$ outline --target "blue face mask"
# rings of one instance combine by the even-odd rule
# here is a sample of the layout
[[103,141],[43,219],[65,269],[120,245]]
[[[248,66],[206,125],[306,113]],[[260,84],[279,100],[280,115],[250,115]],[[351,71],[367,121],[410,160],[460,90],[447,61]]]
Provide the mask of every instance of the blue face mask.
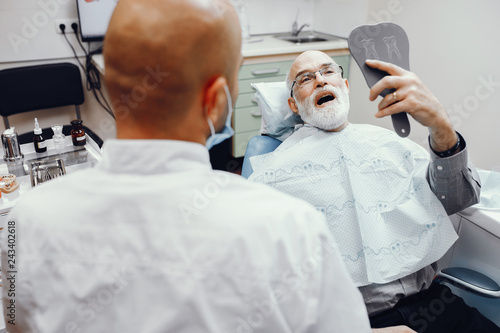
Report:
[[206,143],[206,147],[210,150],[214,146],[231,137],[234,135],[234,131],[231,125],[231,121],[233,110],[232,100],[227,84],[224,87],[227,98],[228,106],[228,115],[226,119],[225,127],[221,133],[216,133],[212,122],[210,118],[207,118],[208,122],[211,132],[211,136],[207,139]]

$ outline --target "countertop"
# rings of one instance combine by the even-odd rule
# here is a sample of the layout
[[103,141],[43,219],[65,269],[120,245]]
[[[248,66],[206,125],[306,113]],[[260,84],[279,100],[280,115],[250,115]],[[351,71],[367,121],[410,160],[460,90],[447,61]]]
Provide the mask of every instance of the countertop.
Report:
[[243,40],[242,49],[242,54],[245,58],[248,57],[295,53],[300,53],[309,50],[329,50],[346,49],[349,47],[346,39],[337,38],[336,40],[328,41],[297,44],[275,38],[273,35],[261,35],[259,36],[253,36],[247,40]]
[[[322,51],[331,50],[348,50],[348,45],[347,40],[342,38],[335,38],[335,40],[319,42],[305,43],[293,43],[276,38],[271,35],[254,35],[249,39],[243,40],[242,47],[242,54],[244,58],[279,55],[286,54],[294,54],[303,52],[309,50],[318,50]],[[105,70],[103,55],[101,54],[93,55],[93,63],[103,75]]]

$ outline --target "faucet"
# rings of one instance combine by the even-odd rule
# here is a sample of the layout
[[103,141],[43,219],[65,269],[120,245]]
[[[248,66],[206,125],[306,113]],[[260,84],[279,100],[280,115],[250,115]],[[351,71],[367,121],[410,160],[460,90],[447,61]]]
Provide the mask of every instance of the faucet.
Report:
[[298,30],[297,27],[297,22],[295,21],[292,27],[292,36],[294,37],[298,36],[298,35],[305,27],[309,27],[310,25],[306,23],[307,24],[303,24]]
[[309,27],[310,25],[306,23],[307,24],[303,24],[300,28],[298,28],[298,24],[297,22],[300,11],[300,7],[297,12],[297,13],[294,23],[293,21],[292,29],[292,33],[291,33],[293,37],[297,37],[300,32],[306,27]]

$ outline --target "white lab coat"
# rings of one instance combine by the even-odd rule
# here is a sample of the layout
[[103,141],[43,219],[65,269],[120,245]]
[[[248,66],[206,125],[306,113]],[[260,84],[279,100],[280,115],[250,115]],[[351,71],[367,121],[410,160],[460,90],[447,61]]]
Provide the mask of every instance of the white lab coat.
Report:
[[[105,332],[178,333],[215,332],[219,333],[286,332],[370,332],[367,314],[360,294],[349,278],[327,229],[323,216],[306,203],[261,185],[250,183],[236,175],[211,170],[207,149],[199,144],[175,141],[139,141],[111,140],[106,142],[102,160],[95,168],[81,171],[41,185],[25,194],[13,210],[9,220],[16,223],[16,237],[15,326],[7,324],[9,332]],[[8,253],[6,225],[2,237],[2,266],[7,267]],[[4,274],[4,305],[10,300]],[[6,321],[12,320],[6,311]]]

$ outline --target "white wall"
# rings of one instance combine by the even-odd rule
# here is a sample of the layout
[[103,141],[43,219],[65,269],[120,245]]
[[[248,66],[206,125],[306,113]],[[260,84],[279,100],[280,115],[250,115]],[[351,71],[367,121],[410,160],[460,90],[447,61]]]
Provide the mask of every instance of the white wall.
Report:
[[[5,62],[14,62],[46,59],[67,58],[73,55],[62,34],[58,34],[56,27],[59,19],[78,19],[76,1],[72,0],[1,0],[0,5],[0,63]],[[74,47],[80,56],[84,54],[78,47]],[[74,41],[74,35],[68,35],[70,40]]]
[[[59,20],[76,19],[77,15],[76,1],[72,0],[0,0],[0,70],[13,67],[26,66],[58,62],[69,62],[77,64],[71,49],[62,35],[56,32],[56,27]],[[66,107],[16,115],[9,118],[11,125],[16,127],[18,133],[33,131],[33,118],[38,117],[41,127],[48,127],[57,123],[68,124],[75,116],[74,107]],[[106,114],[98,105],[91,93],[85,90],[85,104],[81,107],[82,117],[85,125],[91,128],[103,139],[115,136],[115,127],[109,125],[111,117]],[[82,56],[83,52],[77,42],[73,33],[67,36],[72,43],[78,55]],[[3,120],[0,124],[0,133],[4,130]],[[93,48],[97,47],[100,43],[93,43]]]
[[291,28],[297,14],[297,10],[300,10],[298,21],[299,28],[304,22],[311,25],[305,30],[314,30],[331,34],[342,37],[347,37],[350,31],[358,25],[365,23],[367,14],[368,0],[232,0],[236,2],[241,1],[246,1],[247,7],[247,12],[250,22],[251,29],[251,34],[265,34],[291,31]]
[[[314,17],[314,0],[246,0],[246,9],[250,24],[250,32],[252,35],[259,34],[267,34],[272,33],[287,32],[292,30],[292,25],[297,15],[297,11],[300,10],[298,21],[299,27],[305,23],[313,25]],[[306,30],[310,30],[309,26]]]
[[[472,162],[479,168],[490,169],[494,166],[500,166],[500,153],[497,145],[500,141],[500,111],[500,63],[498,59],[500,52],[500,43],[498,42],[500,2],[493,0],[443,0],[439,1],[427,0],[393,0],[389,1],[377,0],[369,0],[367,22],[391,21],[400,25],[406,30],[410,41],[410,67],[423,81],[446,108],[455,127],[466,138]],[[351,97],[351,122],[369,123],[392,128],[390,119],[383,120],[375,119],[372,115],[376,112],[377,102],[368,102],[369,90],[357,65],[352,60],[350,77]],[[412,132],[410,138],[426,146],[428,131],[412,121]]]
[[316,30],[322,32],[345,38],[347,38],[353,29],[358,26],[366,23],[366,19],[368,4],[368,0],[315,0],[314,17],[314,25]]

